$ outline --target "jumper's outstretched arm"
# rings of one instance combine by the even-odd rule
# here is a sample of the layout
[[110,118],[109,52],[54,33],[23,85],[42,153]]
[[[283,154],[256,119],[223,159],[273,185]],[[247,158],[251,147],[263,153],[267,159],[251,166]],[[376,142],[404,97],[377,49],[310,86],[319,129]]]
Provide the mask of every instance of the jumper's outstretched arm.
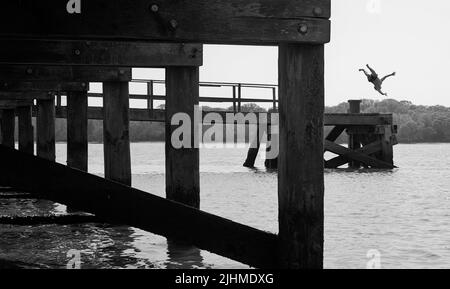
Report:
[[381,82],[385,82],[383,81],[390,77],[394,76],[397,74],[394,72],[390,74],[385,76],[381,79]]
[[359,71],[364,73],[367,77],[371,75],[363,69],[359,69]]
[[374,69],[372,69],[368,64],[366,65],[369,70],[371,71],[372,75],[377,76],[378,76],[378,75]]

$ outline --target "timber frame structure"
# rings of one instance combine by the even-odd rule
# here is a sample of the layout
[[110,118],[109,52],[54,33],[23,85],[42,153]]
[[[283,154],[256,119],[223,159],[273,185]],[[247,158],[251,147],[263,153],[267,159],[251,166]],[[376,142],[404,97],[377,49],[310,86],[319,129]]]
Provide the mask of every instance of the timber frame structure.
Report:
[[[108,222],[126,224],[168,237],[187,241],[201,248],[258,268],[323,268],[324,220],[323,138],[324,86],[324,44],[330,41],[330,0],[206,0],[188,1],[166,0],[80,0],[81,10],[67,11],[67,0],[3,1],[0,16],[0,79],[5,85],[1,88],[3,145],[0,149],[0,184],[20,189],[92,214]],[[199,150],[190,148],[175,149],[170,142],[170,134],[176,127],[166,122],[166,199],[131,188],[131,171],[129,129],[129,95],[130,67],[161,67],[166,69],[166,120],[181,111],[193,117],[193,108],[199,100],[199,68],[202,64],[202,44],[230,44],[271,45],[279,47],[280,136],[278,165],[279,235],[270,234],[200,211]],[[87,174],[87,82],[103,81],[103,103],[105,179]],[[56,165],[54,133],[55,108],[53,95],[65,90],[68,96],[68,166]],[[31,105],[22,102],[37,100],[37,157],[32,155]],[[20,151],[13,150],[14,108],[19,114]]]

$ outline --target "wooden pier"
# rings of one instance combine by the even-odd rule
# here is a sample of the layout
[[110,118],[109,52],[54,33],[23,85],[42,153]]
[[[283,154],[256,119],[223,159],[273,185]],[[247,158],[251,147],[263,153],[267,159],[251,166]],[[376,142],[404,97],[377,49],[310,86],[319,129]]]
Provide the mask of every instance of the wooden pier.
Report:
[[[66,1],[5,1],[0,12],[0,79],[4,85],[0,88],[2,145],[0,149],[0,183],[92,214],[106,222],[119,223],[139,228],[174,239],[187,241],[198,247],[259,268],[323,268],[324,185],[323,181],[324,44],[330,41],[330,0],[203,0],[193,1],[157,0],[150,3],[142,0],[84,1],[80,11],[67,11]],[[202,64],[202,44],[226,44],[271,45],[279,47],[279,156],[278,160],[279,234],[273,235],[200,211],[199,152],[197,148],[174,148],[169,134],[177,128],[169,121],[176,112],[191,114],[199,100],[199,68]],[[132,67],[166,68],[166,108],[163,113],[166,124],[166,200],[131,188],[129,121],[139,117],[151,117],[159,113],[153,110],[138,112],[129,109],[129,87]],[[87,120],[93,114],[104,121],[105,180],[87,173]],[[61,112],[68,119],[68,167],[55,163],[55,119]],[[97,110],[87,109],[88,82],[103,82],[103,107]],[[36,111],[37,157],[32,150],[31,109]],[[68,105],[64,112],[55,108],[54,95],[68,93]],[[19,115],[19,152],[14,149],[14,113]],[[194,145],[199,139],[193,138]]]

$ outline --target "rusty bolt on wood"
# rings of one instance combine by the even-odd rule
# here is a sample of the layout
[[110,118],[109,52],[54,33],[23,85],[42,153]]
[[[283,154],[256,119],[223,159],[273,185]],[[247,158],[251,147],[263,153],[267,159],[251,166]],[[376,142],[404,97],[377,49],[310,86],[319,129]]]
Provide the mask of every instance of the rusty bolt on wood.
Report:
[[313,12],[315,16],[319,16],[322,15],[323,11],[322,8],[318,7],[317,7],[315,8],[314,8]]
[[31,68],[27,68],[26,71],[27,74],[31,75],[33,73],[33,69]]
[[298,28],[299,33],[303,34],[303,35],[307,33],[308,31],[308,26],[305,24],[301,24]]
[[150,8],[151,10],[151,11],[155,13],[159,11],[159,6],[155,4],[153,4],[153,6],[152,4]]
[[171,19],[170,22],[170,26],[174,29],[176,29],[178,27],[178,23],[175,19]]
[[81,53],[81,51],[77,49],[74,51],[75,56],[76,54],[78,57]]

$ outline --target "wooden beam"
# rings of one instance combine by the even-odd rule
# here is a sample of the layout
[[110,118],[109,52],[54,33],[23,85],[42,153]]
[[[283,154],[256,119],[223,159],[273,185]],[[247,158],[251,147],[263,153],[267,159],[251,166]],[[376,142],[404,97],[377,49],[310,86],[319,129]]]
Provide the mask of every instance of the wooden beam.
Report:
[[326,126],[335,126],[339,125],[344,126],[353,126],[376,125],[384,125],[393,124],[393,118],[392,114],[325,114],[324,118],[324,122]]
[[80,13],[72,14],[67,12],[66,1],[42,0],[37,2],[33,0],[23,0],[21,1],[4,1],[0,14],[0,37],[20,38],[112,40],[141,41],[145,40],[179,42],[237,44],[269,44],[274,45],[280,43],[325,43],[330,41],[330,0],[306,0],[302,1],[292,0],[198,0],[194,1],[158,0],[151,1],[143,0],[97,0],[83,1]]
[[300,269],[323,268],[324,224],[324,184],[323,143],[324,83],[324,45],[289,45],[280,45],[279,52],[280,137],[278,167],[279,232],[279,264],[281,268]]
[[103,66],[140,67],[156,67],[179,66],[201,66],[203,58],[202,51],[202,45],[198,44],[181,44],[134,42],[88,41],[80,41],[64,40],[60,41],[50,40],[8,39],[0,39],[0,64],[16,64],[61,65]]
[[[199,161],[199,139],[195,132],[198,131],[197,124],[194,123],[195,117],[194,105],[198,105],[199,91],[199,69],[196,67],[170,67],[166,69],[166,89],[167,93],[166,106],[166,140],[165,144],[166,160],[166,194],[167,198],[196,208],[200,208],[200,184]],[[179,144],[172,143],[172,134],[180,125],[171,125],[172,117],[179,113],[183,113],[189,116],[190,120],[190,135],[183,135],[183,138],[188,138],[189,147],[177,147]]]
[[43,92],[56,92],[79,91],[85,91],[89,90],[89,82],[57,82],[43,81],[25,82],[20,80],[18,81],[10,81],[6,82],[4,81],[0,83],[0,91],[9,92]]
[[97,82],[120,81],[130,81],[132,77],[131,68],[103,67],[75,66],[47,66],[25,65],[0,65],[0,79],[5,82],[14,81],[32,82],[35,81],[66,82]]
[[98,217],[110,223],[124,224],[173,239],[181,240],[195,245],[200,248],[249,265],[258,268],[276,268],[275,262],[277,243],[276,235],[268,233],[218,217],[148,193],[77,170],[41,159],[16,151],[0,147],[0,183],[28,192],[38,194],[47,199],[94,214]]
[[1,124],[0,122],[1,129],[1,133],[2,139],[1,143],[2,145],[10,148],[14,148],[15,146],[15,109],[13,108],[8,108],[6,109],[2,109],[1,114]]
[[373,168],[388,169],[393,169],[394,167],[393,165],[377,159],[369,156],[365,154],[358,151],[354,151],[352,150],[329,141],[325,141],[326,150],[336,154],[341,155],[345,157],[350,160],[355,160]]
[[330,132],[326,138],[329,141],[336,141],[339,137],[344,131],[345,130],[345,126],[335,126]]
[[67,166],[87,172],[88,170],[88,118],[87,114],[88,104],[87,92],[68,92],[67,97]]
[[55,152],[55,109],[54,98],[49,100],[38,100],[37,103],[38,110],[37,117],[37,156],[50,161],[55,161],[56,157]]
[[16,109],[18,117],[19,133],[19,150],[26,153],[33,155],[34,153],[34,131],[32,121],[32,106],[21,106]]
[[22,92],[14,91],[0,91],[0,98],[1,104],[8,102],[12,104],[31,103],[32,103],[33,100],[38,99],[53,99],[54,97],[55,96],[51,93],[42,91],[26,91]]
[[105,178],[130,186],[131,186],[131,163],[130,148],[129,125],[129,86],[128,82],[104,82],[103,87],[104,92],[103,107],[104,120],[103,125],[104,152],[105,172]]
[[[343,165],[347,164],[350,160],[347,157],[343,156],[339,156],[325,162],[325,167],[327,168],[334,169],[338,168]],[[381,150],[381,142],[378,141],[367,145],[362,148],[356,150],[356,152],[358,152],[367,155],[375,154]],[[329,149],[328,145],[326,143],[325,147],[325,151],[328,151]]]

